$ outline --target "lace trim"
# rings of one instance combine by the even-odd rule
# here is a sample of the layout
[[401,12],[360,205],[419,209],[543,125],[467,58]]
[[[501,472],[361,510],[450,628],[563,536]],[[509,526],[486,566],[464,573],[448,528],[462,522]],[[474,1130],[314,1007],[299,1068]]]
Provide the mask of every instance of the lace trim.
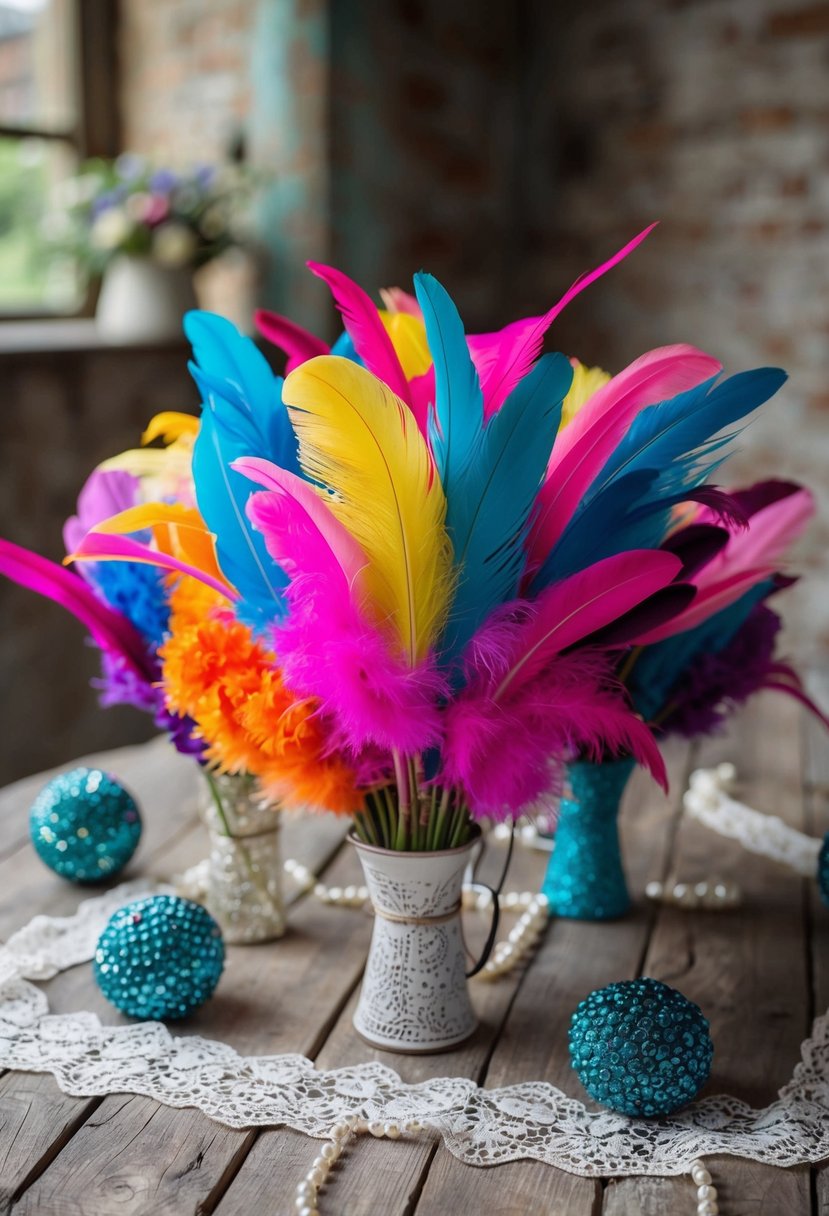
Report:
[[604,1111],[592,1111],[547,1083],[527,1082],[499,1089],[483,1090],[468,1079],[445,1077],[410,1086],[379,1062],[321,1072],[300,1055],[244,1057],[225,1044],[196,1037],[175,1037],[159,1022],[108,1028],[91,1012],[50,1015],[45,994],[29,980],[44,979],[91,957],[99,934],[113,910],[129,900],[167,889],[159,884],[136,881],[82,903],[72,918],[37,917],[0,948],[0,1067],[52,1074],[63,1091],[80,1097],[132,1092],[173,1107],[196,1107],[211,1118],[235,1128],[281,1124],[315,1137],[326,1138],[333,1123],[350,1111],[370,1120],[404,1122],[417,1119],[440,1134],[450,1151],[465,1163],[481,1166],[532,1158],[582,1176],[685,1174],[695,1159],[720,1152],[781,1166],[813,1162],[829,1157],[829,1013],[817,1019],[793,1076],[770,1107],[758,1111],[729,1096],[706,1097],[671,1118],[655,1121],[633,1120]]

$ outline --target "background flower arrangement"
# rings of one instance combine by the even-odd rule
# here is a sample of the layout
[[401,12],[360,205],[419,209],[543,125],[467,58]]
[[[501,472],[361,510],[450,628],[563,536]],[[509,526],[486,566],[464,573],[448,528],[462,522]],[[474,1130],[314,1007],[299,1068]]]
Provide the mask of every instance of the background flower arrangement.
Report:
[[[202,165],[183,171],[153,165],[141,157],[125,153],[113,161],[97,159],[86,162],[77,176],[61,183],[55,205],[61,209],[60,242],[92,274],[100,274],[117,254],[148,258],[167,268],[198,268],[244,239],[246,208],[253,187],[250,174],[237,167]],[[47,229],[55,235],[56,225],[51,218],[47,220]]]

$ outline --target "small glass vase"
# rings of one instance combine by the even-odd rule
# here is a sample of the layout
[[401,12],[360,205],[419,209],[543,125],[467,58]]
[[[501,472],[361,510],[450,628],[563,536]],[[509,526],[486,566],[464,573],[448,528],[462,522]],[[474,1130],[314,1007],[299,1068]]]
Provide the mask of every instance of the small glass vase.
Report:
[[623,793],[636,764],[634,758],[628,758],[597,764],[581,761],[568,765],[566,792],[561,801],[552,854],[542,888],[549,901],[551,915],[581,920],[598,921],[617,918],[625,914],[631,905],[622,862],[618,829],[618,814]]
[[359,1002],[353,1019],[356,1032],[375,1048],[412,1054],[440,1052],[460,1044],[472,1034],[478,1024],[470,1001],[460,916],[463,875],[479,837],[477,829],[469,841],[458,848],[423,853],[390,850],[367,845],[353,835],[349,838],[358,851],[375,914],[374,926]]
[[282,936],[285,930],[279,810],[259,792],[253,779],[245,775],[206,773],[199,800],[199,810],[209,834],[210,846],[204,885],[204,904],[221,928],[224,939],[228,943],[249,944],[267,941]]

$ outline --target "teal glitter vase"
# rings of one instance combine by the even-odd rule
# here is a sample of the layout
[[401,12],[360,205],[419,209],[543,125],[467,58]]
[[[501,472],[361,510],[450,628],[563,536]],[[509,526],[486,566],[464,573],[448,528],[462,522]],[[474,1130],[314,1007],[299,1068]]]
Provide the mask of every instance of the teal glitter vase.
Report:
[[617,819],[622,795],[636,764],[632,757],[598,764],[580,761],[568,765],[566,791],[561,801],[553,851],[544,880],[543,891],[549,901],[551,915],[582,920],[605,920],[620,917],[629,909],[630,901],[621,856]]

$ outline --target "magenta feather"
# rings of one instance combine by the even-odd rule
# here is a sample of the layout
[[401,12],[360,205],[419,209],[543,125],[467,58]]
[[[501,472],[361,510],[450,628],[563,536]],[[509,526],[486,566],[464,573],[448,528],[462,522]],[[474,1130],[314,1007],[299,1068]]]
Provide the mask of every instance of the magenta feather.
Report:
[[411,406],[411,396],[408,383],[393,344],[381,320],[378,309],[364,290],[341,271],[315,262],[308,262],[309,269],[327,284],[332,293],[356,352],[367,368],[407,404]]
[[595,393],[558,436],[550,459],[546,481],[538,495],[536,515],[529,539],[530,563],[535,567],[540,567],[562,534],[587,490],[604,466],[635,416],[642,409],[695,386],[721,370],[719,361],[691,346],[675,345],[653,350],[640,357]]
[[[310,555],[297,546],[292,529],[299,525],[303,542],[323,547],[310,562],[310,568],[326,575],[337,584],[343,595],[352,593],[368,560],[359,544],[328,508],[311,483],[265,459],[247,456],[232,462],[231,468],[281,496],[282,503],[270,503],[270,512],[266,518],[268,551],[291,578],[295,577],[308,566]],[[281,509],[285,533],[276,528],[277,511]],[[331,564],[323,571],[327,548]],[[251,515],[252,522],[259,527],[257,520]]]
[[523,623],[513,631],[511,661],[503,678],[504,692],[508,686],[512,695],[535,677],[555,655],[608,625],[672,582],[681,569],[682,562],[675,555],[653,550],[634,550],[609,557],[547,589],[523,610]]
[[554,320],[573,299],[587,287],[624,259],[646,238],[656,225],[652,224],[598,267],[579,277],[555,305],[544,314],[514,322],[498,332],[470,337],[469,344],[471,354],[480,378],[486,416],[499,409],[512,390],[530,370],[541,351],[545,334]]
[[100,561],[107,560],[139,562],[156,566],[160,568],[194,577],[232,601],[239,599],[238,593],[232,588],[201,569],[126,536],[109,533],[97,532],[93,530],[86,535],[68,560],[87,560]]
[[474,815],[501,818],[513,814],[560,784],[562,765],[579,754],[595,760],[623,753],[633,754],[665,787],[666,775],[663,761],[649,729],[632,713],[621,688],[613,681],[606,659],[599,653],[588,651],[559,656],[516,695],[498,699],[494,692],[504,673],[504,622],[503,618],[481,629],[468,650],[470,683],[446,711],[441,780],[463,786]]
[[[285,594],[292,608],[285,622],[274,629],[274,644],[287,685],[298,694],[318,698],[323,712],[334,721],[339,744],[355,756],[373,746],[414,754],[437,744],[440,737],[439,701],[447,694],[447,686],[431,658],[414,669],[396,657],[380,629],[368,620],[358,600],[359,573],[352,553],[348,562],[341,562],[342,542],[326,524],[321,525],[318,507],[309,510],[303,493],[291,496],[298,489],[287,481],[280,488],[252,494],[246,508],[251,521],[262,533],[267,549],[292,578]],[[320,500],[317,506],[328,512]]]
[[261,335],[275,345],[287,355],[286,374],[307,360],[330,351],[329,345],[310,332],[282,315],[260,308],[254,312],[254,321]]
[[[766,500],[761,495],[753,502],[747,496],[745,504],[750,512],[756,506],[748,521],[748,527],[729,525],[731,534],[725,547],[689,580],[697,587],[697,595],[688,608],[673,619],[637,638],[636,644],[651,644],[692,628],[734,602],[754,585],[775,572],[790,546],[799,538],[815,513],[815,502],[811,492],[792,483],[785,483],[785,492],[762,505],[757,504]],[[711,513],[701,512],[694,521],[709,521]]]
[[87,629],[96,644],[103,652],[120,657],[145,683],[153,679],[153,673],[143,639],[124,616],[106,606],[77,574],[11,542],[0,539],[0,572],[13,581],[59,604],[75,616]]

